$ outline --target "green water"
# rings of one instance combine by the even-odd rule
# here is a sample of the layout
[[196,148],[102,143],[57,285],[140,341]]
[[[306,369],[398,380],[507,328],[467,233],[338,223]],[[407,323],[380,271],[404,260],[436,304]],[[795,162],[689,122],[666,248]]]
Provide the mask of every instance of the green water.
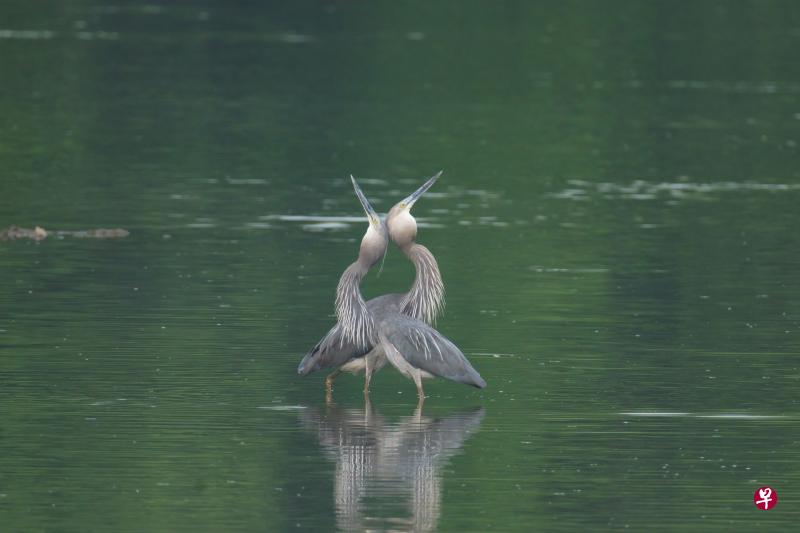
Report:
[[[131,235],[121,240],[53,239],[0,244],[0,531],[324,531],[337,529],[478,531],[685,530],[719,531],[792,530],[800,519],[800,371],[800,227],[800,8],[795,2],[422,2],[162,3],[12,2],[0,8],[0,228],[13,224],[56,230],[125,227]],[[346,176],[355,174],[378,210],[385,211],[440,168],[446,174],[415,207],[420,241],[435,252],[447,287],[447,309],[437,328],[459,345],[490,385],[482,391],[443,381],[428,382],[425,407],[415,413],[415,386],[388,367],[373,379],[371,405],[364,405],[361,378],[341,377],[332,406],[325,406],[321,373],[299,379],[294,370],[301,357],[332,326],[333,291],[366,226]],[[393,248],[381,276],[370,275],[363,288],[367,296],[406,290],[414,276],[412,266]],[[771,512],[755,509],[752,493],[763,484],[775,488],[781,501]]]

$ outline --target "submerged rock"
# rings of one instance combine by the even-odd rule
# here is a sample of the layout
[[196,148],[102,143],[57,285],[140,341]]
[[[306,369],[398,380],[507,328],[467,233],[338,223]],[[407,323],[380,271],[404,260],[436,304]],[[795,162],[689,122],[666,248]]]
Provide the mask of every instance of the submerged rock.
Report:
[[72,231],[65,230],[59,231],[48,231],[41,227],[37,226],[33,229],[18,227],[20,226],[12,225],[7,228],[0,231],[0,241],[7,241],[25,238],[40,241],[53,234],[59,237],[63,237],[68,236],[80,238],[99,238],[103,239],[128,237],[129,233],[127,230],[118,228],[110,229],[102,228],[86,230]]

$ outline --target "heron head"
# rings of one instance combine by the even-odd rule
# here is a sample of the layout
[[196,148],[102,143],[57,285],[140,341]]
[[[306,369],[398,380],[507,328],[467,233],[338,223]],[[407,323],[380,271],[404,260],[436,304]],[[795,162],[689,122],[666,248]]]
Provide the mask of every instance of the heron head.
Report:
[[359,252],[359,261],[370,268],[383,258],[386,252],[388,244],[388,237],[386,227],[372,207],[366,197],[361,190],[353,176],[351,176],[351,180],[356,193],[365,211],[369,222],[369,226],[362,239]]
[[415,219],[411,214],[411,209],[415,203],[435,182],[441,176],[442,170],[428,180],[413,193],[392,207],[386,218],[386,225],[388,229],[389,236],[400,248],[404,248],[414,242],[417,232],[417,224]]

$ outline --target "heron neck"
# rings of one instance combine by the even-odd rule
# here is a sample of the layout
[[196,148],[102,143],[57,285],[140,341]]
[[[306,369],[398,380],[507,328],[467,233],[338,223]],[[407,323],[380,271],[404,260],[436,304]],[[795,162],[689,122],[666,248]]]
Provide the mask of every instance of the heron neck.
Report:
[[415,266],[416,276],[411,288],[405,296],[402,303],[402,313],[430,324],[434,323],[437,316],[441,314],[444,306],[444,286],[436,260],[431,252],[423,245],[414,242],[403,248],[403,252]]
[[356,261],[346,269],[340,278],[336,294],[336,313],[346,339],[361,347],[367,347],[372,335],[374,327],[371,317],[367,311],[366,304],[360,291],[360,284],[369,268]]

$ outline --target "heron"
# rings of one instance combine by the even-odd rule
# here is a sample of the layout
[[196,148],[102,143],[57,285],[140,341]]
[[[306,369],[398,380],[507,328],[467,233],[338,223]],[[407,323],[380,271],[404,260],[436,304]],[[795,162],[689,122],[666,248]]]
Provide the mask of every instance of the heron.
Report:
[[[373,299],[369,307],[360,292],[360,280],[386,250],[389,231],[375,212],[352,175],[354,189],[368,217],[370,224],[362,240],[358,258],[343,274],[337,291],[336,308],[340,321],[321,342],[339,340],[339,346],[318,346],[302,360],[297,372],[305,374],[317,368],[334,366],[338,369],[326,378],[326,389],[330,398],[333,379],[342,371],[358,372],[365,370],[365,394],[368,394],[371,375],[388,361],[402,374],[415,382],[420,404],[425,400],[422,379],[438,376],[480,388],[486,387],[486,383],[455,344],[421,320],[403,313],[410,301],[409,295],[387,295]],[[390,215],[396,235],[407,257],[425,261],[423,247],[412,242],[416,235],[416,222],[410,214],[410,208],[416,200],[428,188],[424,186],[392,209]],[[359,327],[359,331],[338,333],[327,339],[338,328],[342,330],[353,325]],[[423,314],[436,310],[435,306],[410,307]],[[349,340],[352,347],[342,350]],[[426,289],[420,288],[418,294],[426,294]],[[437,176],[426,182],[429,187]]]
[[[374,345],[365,345],[366,334],[372,327],[371,316],[373,312],[384,309],[403,312],[432,324],[444,307],[444,287],[436,260],[427,248],[413,242],[416,232],[416,223],[410,215],[410,210],[416,202],[436,181],[441,175],[442,170],[426,181],[415,191],[393,207],[391,221],[399,220],[398,245],[414,264],[416,269],[415,279],[409,291],[403,294],[386,294],[364,302],[358,290],[361,281],[376,259],[375,251],[383,250],[385,255],[387,247],[377,241],[387,228],[381,221],[352,177],[353,186],[367,216],[370,225],[362,240],[361,247],[374,249],[369,256],[362,256],[345,270],[339,281],[336,294],[336,303],[338,322],[304,357],[298,367],[298,373],[304,375],[320,369],[335,368],[326,378],[326,395],[330,398],[334,381],[344,371],[355,373],[365,372],[365,393],[368,393],[371,376],[386,364],[387,360],[381,351],[372,353]],[[413,235],[406,231],[410,216],[414,229]]]
[[[411,214],[411,209],[422,194],[428,190],[441,175],[440,171],[409,196],[391,208],[385,222],[389,235],[392,240],[415,266],[416,276],[411,288],[403,297],[400,305],[401,313],[420,320],[430,325],[434,324],[444,307],[444,286],[436,259],[426,247],[416,242],[417,228],[416,220]],[[363,196],[356,183],[357,194]]]

